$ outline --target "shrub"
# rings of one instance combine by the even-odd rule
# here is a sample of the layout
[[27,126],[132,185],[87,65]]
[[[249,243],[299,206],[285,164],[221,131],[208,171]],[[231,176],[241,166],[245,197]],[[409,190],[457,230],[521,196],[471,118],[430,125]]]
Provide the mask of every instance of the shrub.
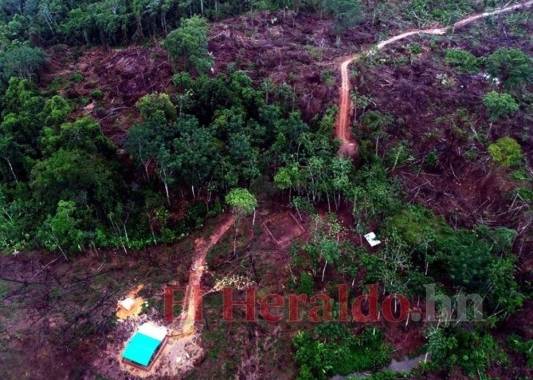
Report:
[[424,166],[429,169],[435,169],[438,167],[439,163],[439,158],[438,153],[435,151],[437,150],[433,150],[427,154],[424,160]]
[[77,217],[77,207],[74,201],[66,201],[60,200],[57,205],[57,209],[55,215],[49,215],[37,233],[37,237],[43,247],[51,251],[59,250],[64,255],[69,252],[81,252],[84,244],[87,241],[88,233],[80,229],[81,220]]
[[161,93],[154,93],[143,96],[136,104],[136,105],[144,119],[146,120],[154,117],[157,112],[162,112],[167,120],[175,120],[177,117],[177,113],[174,105],[167,94]]
[[353,201],[354,206],[353,211],[354,216],[360,221],[368,221],[369,218],[381,217],[392,213],[399,208],[401,204],[399,196],[399,192],[397,184],[389,180],[386,170],[379,164],[374,165],[364,168],[358,171],[353,181],[356,186],[352,186],[346,194],[347,198]]
[[333,15],[335,22],[334,28],[338,37],[346,30],[358,24],[361,20],[361,2],[358,0],[331,0],[326,3],[326,7],[329,12]]
[[447,49],[445,57],[445,61],[447,65],[453,66],[459,69],[460,71],[468,73],[476,73],[479,69],[479,59],[469,52],[461,49]]
[[413,0],[403,9],[407,16],[421,25],[426,25],[434,23],[436,21],[443,24],[449,24],[459,19],[464,15],[473,11],[472,5],[470,1],[446,0]]
[[499,78],[504,82],[507,87],[515,87],[524,84],[530,83],[533,79],[533,67],[531,58],[519,49],[511,48],[500,48],[488,57],[486,61],[487,70],[491,75]]
[[410,206],[403,209],[395,215],[385,220],[385,229],[389,235],[394,231],[398,234],[400,238],[412,247],[417,247],[435,239],[444,232],[448,230],[449,226],[445,223],[444,219],[436,216],[428,209],[418,206]]
[[83,74],[79,72],[76,72],[71,75],[70,79],[72,82],[79,83],[83,81],[84,79],[84,78]]
[[371,328],[358,335],[353,335],[345,325],[328,323],[315,328],[312,333],[306,332],[299,332],[292,341],[296,349],[296,361],[299,367],[298,379],[326,379],[336,374],[345,375],[355,372],[381,368],[390,361],[391,348],[383,340],[381,332]]
[[523,156],[522,149],[520,145],[517,141],[510,137],[503,137],[498,140],[494,143],[489,146],[488,149],[490,155],[495,162],[502,166],[509,167],[517,166],[521,163]]
[[96,89],[91,92],[91,97],[96,100],[102,99],[104,96],[103,92],[99,89]]
[[514,113],[519,110],[519,105],[511,95],[506,93],[498,93],[494,91],[490,91],[483,99],[483,102],[489,113],[490,118],[493,122]]
[[394,122],[394,118],[389,114],[385,114],[378,111],[369,111],[364,114],[362,119],[362,123],[366,126],[373,131],[378,131],[386,128],[391,126]]
[[412,155],[409,147],[406,142],[400,142],[388,149],[385,155],[385,162],[388,168],[393,171],[398,167],[402,166],[413,160],[413,156]]
[[511,335],[507,341],[510,347],[516,352],[524,355],[527,360],[528,367],[533,367],[533,340],[529,339],[530,340],[526,340],[516,335]]
[[483,378],[486,370],[494,363],[506,363],[507,357],[498,345],[495,339],[490,334],[449,328],[447,329],[436,329],[431,331],[428,336],[428,351],[430,352],[433,363],[442,368],[449,369],[457,365],[461,367],[467,375]]
[[309,296],[311,296],[313,292],[314,286],[314,282],[313,278],[310,274],[306,272],[302,272],[300,275],[299,280],[295,285],[295,289],[298,294],[305,294]]

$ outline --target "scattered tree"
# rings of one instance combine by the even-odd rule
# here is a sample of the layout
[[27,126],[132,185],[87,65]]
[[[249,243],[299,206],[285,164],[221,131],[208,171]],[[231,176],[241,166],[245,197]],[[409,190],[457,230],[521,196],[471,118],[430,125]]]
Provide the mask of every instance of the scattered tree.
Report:
[[41,242],[42,246],[50,251],[60,251],[64,258],[68,260],[67,254],[73,252],[81,252],[87,239],[87,233],[80,229],[81,222],[76,215],[77,208],[75,202],[71,201],[66,201],[60,200],[57,205],[57,209],[54,215],[49,215],[37,233],[37,239]]
[[257,201],[254,195],[246,189],[241,188],[237,188],[232,190],[227,194],[225,199],[227,204],[231,207],[236,216],[235,226],[234,245],[234,255],[236,252],[236,242],[238,231],[238,223],[242,217],[247,215],[254,214],[254,223],[255,221],[255,210],[257,206]]
[[208,24],[206,19],[196,16],[187,19],[183,20],[181,26],[169,33],[163,42],[163,45],[168,52],[171,58],[174,62],[178,62],[178,67],[183,68],[188,70],[192,69],[199,73],[205,73],[212,67],[212,59],[208,51]]
[[506,93],[498,93],[494,91],[490,91],[483,99],[483,102],[489,113],[491,121],[497,121],[497,120],[513,114],[518,111],[519,105],[511,95]]

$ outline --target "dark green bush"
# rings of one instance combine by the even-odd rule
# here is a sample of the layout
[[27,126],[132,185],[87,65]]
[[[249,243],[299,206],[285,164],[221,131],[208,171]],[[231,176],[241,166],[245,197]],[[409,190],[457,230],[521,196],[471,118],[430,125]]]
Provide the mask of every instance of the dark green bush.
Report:
[[487,71],[493,76],[497,77],[504,82],[506,86],[512,88],[517,87],[531,83],[533,80],[533,63],[531,58],[525,53],[519,49],[513,48],[500,48],[490,55],[486,60]]
[[486,333],[473,331],[468,331],[461,329],[445,328],[431,330],[428,336],[428,351],[431,355],[432,362],[439,367],[449,369],[455,366],[461,367],[466,374],[470,376],[478,376],[483,377],[489,367],[493,364],[505,364],[508,360],[506,354],[502,351],[497,342],[492,336]]
[[299,332],[292,341],[296,349],[296,361],[299,367],[298,380],[319,380],[326,379],[336,374],[345,375],[356,372],[379,369],[389,363],[391,356],[391,348],[383,340],[381,332],[375,329],[367,329],[359,335],[354,335],[345,325],[329,323],[318,326],[311,332]]
[[490,119],[493,121],[509,116],[518,111],[519,105],[511,95],[506,93],[499,93],[495,91],[491,91],[483,97],[483,102],[489,114]]
[[459,69],[460,71],[468,73],[474,73],[479,71],[480,64],[479,59],[469,52],[461,49],[446,49],[445,62],[449,65],[453,66]]

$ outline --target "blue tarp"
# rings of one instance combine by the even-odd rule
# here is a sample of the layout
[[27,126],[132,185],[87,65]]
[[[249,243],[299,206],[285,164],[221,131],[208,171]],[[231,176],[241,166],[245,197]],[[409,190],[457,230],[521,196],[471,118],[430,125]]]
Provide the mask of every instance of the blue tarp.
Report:
[[122,355],[123,359],[127,360],[133,363],[146,367],[148,367],[160,345],[161,345],[161,341],[155,339],[141,333],[137,332],[131,339],[127,345]]

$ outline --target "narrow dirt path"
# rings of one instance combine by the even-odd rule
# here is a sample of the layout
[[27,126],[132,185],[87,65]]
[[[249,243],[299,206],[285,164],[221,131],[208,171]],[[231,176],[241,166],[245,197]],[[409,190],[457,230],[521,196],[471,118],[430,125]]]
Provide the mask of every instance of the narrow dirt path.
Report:
[[215,246],[235,222],[235,218],[232,214],[224,218],[221,223],[213,232],[207,241],[202,238],[195,240],[195,251],[190,271],[188,284],[186,290],[183,302],[183,306],[178,329],[180,336],[188,336],[195,333],[195,322],[196,314],[201,304],[202,299],[201,286],[201,281],[203,273],[205,269],[205,263],[207,254],[212,247]]
[[358,144],[352,136],[350,130],[350,116],[352,105],[350,98],[350,93],[349,66],[363,57],[373,55],[378,51],[391,44],[410,37],[414,35],[442,35],[460,28],[481,19],[492,16],[517,10],[525,9],[533,6],[533,0],[530,0],[525,2],[470,16],[459,21],[451,26],[438,28],[421,29],[405,32],[378,43],[374,46],[343,61],[340,66],[342,82],[340,90],[339,107],[339,113],[336,125],[336,137],[341,143],[339,154],[349,157],[355,157],[358,153]]

